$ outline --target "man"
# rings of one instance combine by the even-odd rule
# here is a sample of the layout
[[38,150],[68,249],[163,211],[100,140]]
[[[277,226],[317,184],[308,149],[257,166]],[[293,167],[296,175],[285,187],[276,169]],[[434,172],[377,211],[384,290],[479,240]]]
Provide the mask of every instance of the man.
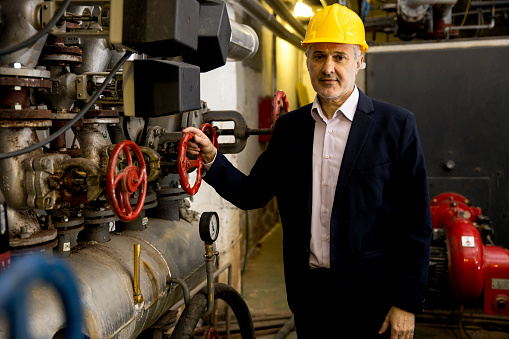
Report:
[[183,131],[195,133],[194,144],[187,146],[191,154],[201,153],[208,172],[204,178],[220,195],[242,209],[261,208],[276,194],[283,227],[284,262],[288,302],[295,317],[298,338],[379,338],[381,334],[395,338],[413,338],[416,313],[422,312],[428,265],[431,225],[425,165],[414,116],[410,111],[366,97],[355,85],[355,78],[363,62],[363,54],[367,49],[362,21],[355,13],[345,7],[335,4],[318,12],[310,21],[303,46],[306,50],[308,69],[313,87],[317,94],[314,103],[283,115],[278,119],[267,149],[259,158],[248,176],[241,173],[218,152],[202,132],[192,127]]

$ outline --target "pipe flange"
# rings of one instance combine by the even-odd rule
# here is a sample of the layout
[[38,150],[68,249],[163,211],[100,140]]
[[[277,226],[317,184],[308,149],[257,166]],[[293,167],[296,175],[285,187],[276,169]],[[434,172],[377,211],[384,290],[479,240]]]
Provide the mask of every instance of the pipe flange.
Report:
[[58,244],[58,238],[57,240],[55,236],[55,239],[45,243],[35,244],[37,245],[27,247],[21,246],[22,247],[11,248],[11,256],[14,257],[18,257],[30,255],[39,253],[51,253],[53,250]]
[[4,76],[25,77],[41,78],[46,79],[50,79],[51,75],[50,71],[49,71],[45,69],[37,69],[29,68],[21,67],[23,68],[4,67],[0,67],[0,75]]
[[52,115],[51,110],[43,110],[21,109],[20,110],[14,109],[0,109],[0,120],[18,120],[16,121],[23,120],[42,120],[51,119]]
[[120,115],[118,110],[90,110],[85,113],[85,117],[88,118],[97,118],[114,117],[118,118],[119,116]]
[[182,190],[184,189],[178,188],[161,188],[161,189],[157,191],[158,196],[160,200],[178,200],[189,197],[191,196]]
[[54,222],[53,225],[56,228],[68,228],[78,226],[83,224],[84,222],[84,217],[82,216],[83,217],[78,217],[74,219],[71,219],[67,221]]
[[0,121],[0,128],[48,128],[52,126],[52,124],[51,120],[44,120],[22,121],[14,121],[2,120],[4,121]]
[[28,238],[23,238],[13,237],[9,239],[9,245],[12,247],[20,247],[31,246],[40,244],[54,240],[57,236],[57,232],[56,228],[51,230],[42,230],[38,232],[31,234]]
[[15,86],[25,87],[38,88],[51,88],[51,83],[49,79],[38,78],[26,77],[20,77],[4,76],[0,78],[0,86],[10,86],[8,87]]
[[120,220],[120,219],[113,214],[111,217],[100,218],[96,219],[85,219],[84,224],[87,225],[94,225],[107,224]]
[[92,124],[90,125],[99,124],[118,124],[119,122],[119,118],[94,118],[90,119],[83,119],[83,123],[86,124]]

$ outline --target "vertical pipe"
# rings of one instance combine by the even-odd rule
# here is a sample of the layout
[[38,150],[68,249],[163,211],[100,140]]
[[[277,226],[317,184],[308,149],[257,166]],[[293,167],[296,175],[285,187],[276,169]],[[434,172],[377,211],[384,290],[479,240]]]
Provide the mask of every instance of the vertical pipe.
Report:
[[134,300],[136,304],[141,304],[143,301],[143,296],[141,292],[140,285],[140,265],[141,245],[139,244],[134,244]]

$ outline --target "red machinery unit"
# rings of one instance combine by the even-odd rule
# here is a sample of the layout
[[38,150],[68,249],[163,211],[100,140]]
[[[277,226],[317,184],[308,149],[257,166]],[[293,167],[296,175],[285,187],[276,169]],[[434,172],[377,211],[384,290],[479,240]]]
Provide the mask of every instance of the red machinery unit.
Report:
[[[484,244],[481,235],[482,229],[487,228],[480,208],[471,206],[467,198],[455,193],[443,193],[432,199],[431,204],[432,221],[434,232],[443,230],[445,234],[445,245],[447,249],[448,275],[448,285],[454,297],[464,303],[479,298],[484,290],[484,312],[488,314],[501,315],[509,315],[509,250],[489,244]],[[488,234],[487,239],[491,241]]]

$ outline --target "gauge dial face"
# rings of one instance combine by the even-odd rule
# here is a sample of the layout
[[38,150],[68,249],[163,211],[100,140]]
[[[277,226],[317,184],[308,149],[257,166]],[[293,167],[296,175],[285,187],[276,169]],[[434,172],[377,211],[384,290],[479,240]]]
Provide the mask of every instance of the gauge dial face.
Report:
[[200,236],[203,241],[208,242],[213,242],[217,239],[219,232],[219,219],[217,213],[213,212],[204,212],[200,218],[199,227]]
[[218,218],[216,214],[213,214],[210,220],[209,224],[209,228],[210,238],[214,241],[217,239],[218,235],[219,227]]

